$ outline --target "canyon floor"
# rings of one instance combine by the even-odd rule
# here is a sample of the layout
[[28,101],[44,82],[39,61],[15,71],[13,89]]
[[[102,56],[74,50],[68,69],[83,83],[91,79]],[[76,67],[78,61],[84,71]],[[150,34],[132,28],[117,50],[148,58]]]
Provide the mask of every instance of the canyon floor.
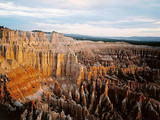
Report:
[[134,45],[123,42],[97,42],[76,40],[70,37],[67,37],[60,33],[54,32],[50,33],[46,33],[39,31],[32,32],[26,31],[17,31],[6,28],[0,27],[0,119],[7,120],[58,120],[56,119],[65,120],[86,120],[84,119],[93,120],[160,120],[160,47],[155,47],[143,45]]

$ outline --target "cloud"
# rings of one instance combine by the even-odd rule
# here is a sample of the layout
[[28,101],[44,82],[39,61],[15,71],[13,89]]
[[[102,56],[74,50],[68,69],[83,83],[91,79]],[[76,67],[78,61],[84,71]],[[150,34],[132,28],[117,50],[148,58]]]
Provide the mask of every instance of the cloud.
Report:
[[[13,2],[0,2],[0,15],[1,19],[0,20],[1,24],[9,25],[17,29],[26,29],[30,28],[51,31],[55,30],[59,32],[68,33],[86,34],[90,35],[99,36],[158,36],[160,32],[159,33],[160,23],[160,16],[156,15],[159,8],[149,8],[158,5],[156,0],[33,0],[22,1],[20,0],[16,0]],[[17,28],[17,26],[22,26],[24,27]],[[36,3],[37,8],[33,3]],[[147,6],[147,8],[144,7]]]
[[[93,10],[97,9],[96,10],[108,7],[108,6],[121,4],[122,1],[116,0],[45,0],[45,4],[47,2],[54,7],[59,8],[65,9],[68,8],[66,9],[83,10]],[[123,0],[123,2],[128,1],[130,1],[132,4],[132,1],[128,0]],[[40,1],[44,2],[43,0]]]
[[106,21],[87,21],[86,23],[90,25],[98,26],[103,27],[109,27],[124,28],[132,28],[130,27],[134,28],[132,27],[137,28],[141,28],[143,26],[144,28],[157,27],[159,26],[155,26],[159,24],[160,24],[160,20],[159,19],[147,18],[138,16],[134,16],[134,17],[125,18],[120,20]]
[[41,2],[45,4],[47,3],[51,6],[58,8],[76,9],[93,9],[91,10],[98,9],[96,10],[109,7],[114,6],[120,6],[118,7],[127,6],[125,7],[132,6],[138,6],[143,7],[141,6],[146,7],[146,6],[148,7],[152,7],[157,6],[157,2],[159,1],[155,0],[47,0],[43,1],[45,0],[40,0]]
[[[102,5],[105,1],[106,0],[97,0],[99,1],[95,0],[45,0],[45,3],[47,2],[48,3],[55,7],[61,8],[74,9],[82,9],[80,8],[84,9],[87,9],[88,8]],[[40,1],[44,2],[43,0]],[[116,0],[112,0],[114,1]]]
[[158,22],[155,22],[155,24],[159,24],[160,26],[160,21],[156,21]]
[[12,16],[16,15],[21,16],[25,16],[38,17],[40,18],[51,17],[64,16],[68,16],[83,13],[80,11],[74,11],[62,9],[48,8],[39,8],[27,7],[16,5],[16,4],[12,2],[9,2],[5,3],[0,3],[0,16],[10,16],[8,15]]
[[[160,27],[154,28],[126,28],[122,29],[109,27],[108,28],[100,27],[92,25],[86,24],[55,24],[39,23],[35,23],[36,25],[35,27],[39,29],[42,29],[46,31],[53,31],[53,30],[64,33],[81,34],[85,35],[100,36],[118,36],[149,36],[159,36],[160,32]],[[153,32],[150,32],[151,31]]]

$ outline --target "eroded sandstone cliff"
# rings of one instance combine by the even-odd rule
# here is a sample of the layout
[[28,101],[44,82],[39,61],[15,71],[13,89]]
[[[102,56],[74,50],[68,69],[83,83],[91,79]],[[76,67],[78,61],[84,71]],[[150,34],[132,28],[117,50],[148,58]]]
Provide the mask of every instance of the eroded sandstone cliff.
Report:
[[0,30],[0,71],[1,75],[0,88],[0,102],[8,113],[15,115],[17,111],[17,119],[27,120],[37,120],[46,119],[50,120],[59,119],[86,119],[95,120],[100,119],[104,120],[109,119],[117,119],[124,120],[136,119],[138,120],[151,119],[160,120],[160,47],[155,48],[147,46],[139,46],[121,42],[115,43],[110,43],[86,41],[78,41],[69,37],[65,37],[63,34],[55,32],[48,34],[41,32],[30,32],[18,31],[2,28]]

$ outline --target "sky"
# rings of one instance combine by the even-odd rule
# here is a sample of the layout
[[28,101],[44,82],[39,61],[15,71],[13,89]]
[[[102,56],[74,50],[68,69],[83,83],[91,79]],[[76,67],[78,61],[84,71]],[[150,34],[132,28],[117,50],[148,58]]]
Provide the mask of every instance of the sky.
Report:
[[156,37],[160,36],[160,0],[0,0],[0,25],[13,29],[28,31],[35,30],[41,30],[49,32],[52,31],[56,31],[61,33],[86,35],[106,37],[118,37],[141,36],[149,36]]

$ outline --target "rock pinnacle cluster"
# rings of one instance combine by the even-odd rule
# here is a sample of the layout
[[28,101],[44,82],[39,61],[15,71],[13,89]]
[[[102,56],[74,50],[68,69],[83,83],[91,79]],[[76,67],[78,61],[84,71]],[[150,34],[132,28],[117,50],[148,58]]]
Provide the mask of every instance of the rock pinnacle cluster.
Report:
[[64,36],[62,33],[52,32],[49,33],[38,31],[31,32],[27,31],[20,31],[8,29],[9,28],[0,27],[0,119],[21,120],[100,120],[160,120],[160,48],[142,45],[134,45],[123,42],[98,42],[79,40]]

